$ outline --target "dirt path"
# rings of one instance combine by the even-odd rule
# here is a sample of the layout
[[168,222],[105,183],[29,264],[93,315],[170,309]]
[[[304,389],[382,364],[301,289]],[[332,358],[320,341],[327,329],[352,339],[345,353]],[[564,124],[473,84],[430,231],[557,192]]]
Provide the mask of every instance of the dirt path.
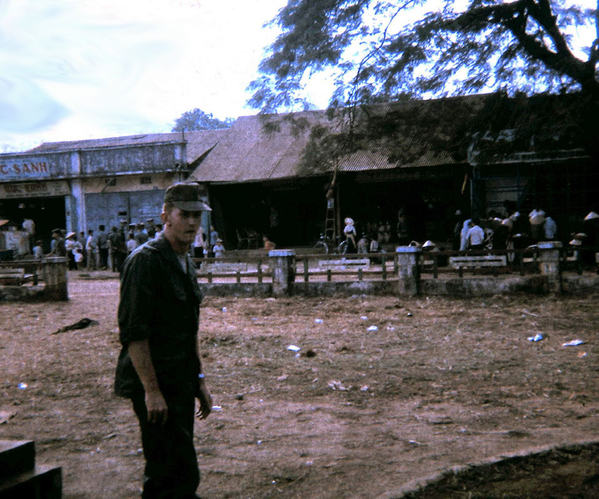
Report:
[[[402,486],[446,469],[547,446],[597,439],[599,325],[596,296],[569,298],[517,296],[456,300],[445,298],[394,299],[357,296],[345,299],[205,299],[201,315],[202,345],[208,382],[220,410],[196,425],[196,443],[202,469],[202,498],[346,498],[397,497]],[[2,366],[0,413],[0,438],[34,439],[39,461],[63,466],[65,499],[138,497],[143,462],[136,422],[127,402],[112,396],[113,371],[119,348],[115,315],[118,280],[80,280],[70,277],[70,302],[55,304],[0,304],[0,351]],[[85,317],[100,321],[98,325],[74,332],[52,333]],[[562,344],[575,339],[585,340],[583,345],[565,348]],[[541,342],[526,340],[538,332],[547,337]],[[296,353],[288,349],[291,344],[302,348]]]

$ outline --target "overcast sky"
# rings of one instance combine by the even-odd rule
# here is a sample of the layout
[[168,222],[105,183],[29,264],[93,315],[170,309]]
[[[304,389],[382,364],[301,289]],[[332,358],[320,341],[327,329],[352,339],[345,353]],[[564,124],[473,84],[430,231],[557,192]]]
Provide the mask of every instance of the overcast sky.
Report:
[[182,113],[197,107],[221,119],[256,113],[244,106],[248,96],[244,91],[248,83],[253,79],[264,48],[274,40],[276,32],[262,28],[263,24],[273,18],[287,0],[0,0],[0,152],[25,149],[46,141],[72,140],[154,132],[168,132]]

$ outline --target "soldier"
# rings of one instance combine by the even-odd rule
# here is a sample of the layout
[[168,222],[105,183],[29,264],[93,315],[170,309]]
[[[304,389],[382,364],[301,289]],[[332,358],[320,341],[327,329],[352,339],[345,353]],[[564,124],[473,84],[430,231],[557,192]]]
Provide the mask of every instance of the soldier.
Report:
[[200,224],[202,211],[211,209],[201,201],[197,185],[180,183],[167,188],[161,217],[164,223],[164,233],[133,252],[124,263],[121,279],[121,290],[118,319],[122,349],[118,361],[115,384],[116,394],[131,399],[140,426],[145,460],[146,458],[143,498],[195,498],[200,476],[193,437],[195,398],[199,400],[199,415],[203,419],[209,416],[212,406],[212,399],[206,384],[198,347],[199,309],[202,298],[197,281],[196,270],[188,253]]
[[121,233],[117,227],[113,225],[112,230],[109,236],[110,249],[111,265],[113,272],[120,272],[123,262],[126,256],[127,251],[126,247],[126,243]]

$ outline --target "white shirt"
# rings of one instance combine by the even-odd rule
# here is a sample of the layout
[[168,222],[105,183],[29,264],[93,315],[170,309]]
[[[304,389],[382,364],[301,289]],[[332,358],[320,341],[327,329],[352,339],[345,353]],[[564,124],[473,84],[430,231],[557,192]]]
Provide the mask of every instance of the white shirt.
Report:
[[25,219],[22,225],[22,228],[28,232],[31,235],[35,233],[35,223],[30,219]]
[[482,228],[478,226],[474,226],[468,230],[466,239],[470,242],[471,245],[479,245],[484,243],[485,234]]
[[545,238],[548,240],[552,240],[555,238],[557,231],[557,227],[556,223],[551,217],[547,217],[545,220],[544,230],[545,234]]
[[137,242],[133,239],[128,239],[126,244],[128,253],[131,253],[137,246]]
[[216,258],[223,256],[225,249],[223,245],[221,244],[217,244],[213,247],[213,251]]
[[97,249],[97,245],[96,245],[94,236],[92,235],[88,235],[86,242],[85,249],[88,251],[94,251]]
[[33,248],[34,258],[37,259],[41,259],[43,256],[43,248],[40,246],[36,246]]

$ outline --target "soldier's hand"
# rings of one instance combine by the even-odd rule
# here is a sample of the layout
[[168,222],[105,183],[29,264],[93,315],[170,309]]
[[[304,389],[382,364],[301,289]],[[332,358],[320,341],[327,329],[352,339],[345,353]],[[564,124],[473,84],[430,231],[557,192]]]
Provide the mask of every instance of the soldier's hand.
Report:
[[158,392],[146,392],[145,399],[148,422],[154,424],[160,424],[164,425],[166,423],[168,415],[168,408],[165,400],[161,392],[157,391]]
[[200,419],[206,419],[211,411],[213,402],[212,397],[205,383],[204,379],[199,379],[198,382],[197,398],[198,398],[200,405],[198,413]]

